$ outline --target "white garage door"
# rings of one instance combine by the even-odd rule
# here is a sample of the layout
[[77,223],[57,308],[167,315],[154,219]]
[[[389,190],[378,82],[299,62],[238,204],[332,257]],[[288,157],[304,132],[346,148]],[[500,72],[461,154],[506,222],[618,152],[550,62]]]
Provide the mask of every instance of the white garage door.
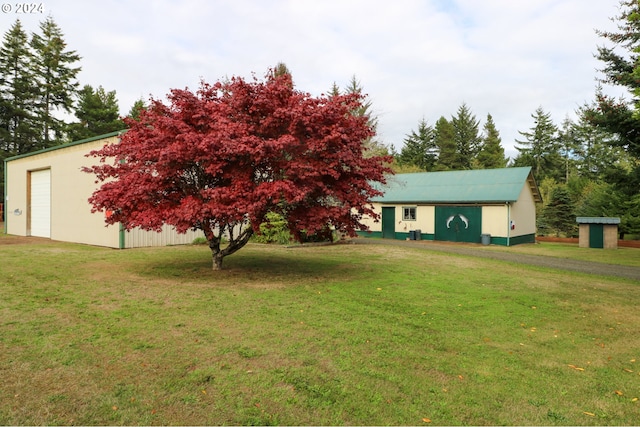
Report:
[[31,186],[30,190],[31,200],[30,208],[31,230],[31,236],[45,237],[50,238],[51,212],[51,178],[50,169],[31,172]]

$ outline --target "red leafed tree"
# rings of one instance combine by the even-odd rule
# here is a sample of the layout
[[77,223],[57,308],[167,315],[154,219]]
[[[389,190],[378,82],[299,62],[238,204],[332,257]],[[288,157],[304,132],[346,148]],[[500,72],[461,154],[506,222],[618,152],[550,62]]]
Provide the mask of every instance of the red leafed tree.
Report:
[[368,200],[381,194],[375,183],[385,183],[385,174],[390,173],[390,158],[364,156],[364,142],[374,134],[366,118],[351,114],[360,107],[363,99],[359,94],[314,97],[295,89],[289,74],[277,76],[272,70],[263,81],[235,78],[210,85],[203,82],[196,93],[186,90],[172,90],[168,96],[169,105],[154,99],[137,120],[127,120],[128,129],[118,144],[111,144],[89,154],[100,159],[100,163],[84,170],[96,175],[98,183],[102,183],[89,200],[95,211],[111,212],[106,219],[107,224],[121,223],[127,229],[138,227],[148,230],[159,230],[163,224],[173,225],[179,233],[195,228],[203,231],[211,249],[214,269],[221,269],[224,257],[234,253],[245,245],[270,211],[284,216],[292,235],[300,241],[302,232],[311,235],[323,232],[329,227],[352,236],[365,228],[361,223],[363,214],[378,218]]

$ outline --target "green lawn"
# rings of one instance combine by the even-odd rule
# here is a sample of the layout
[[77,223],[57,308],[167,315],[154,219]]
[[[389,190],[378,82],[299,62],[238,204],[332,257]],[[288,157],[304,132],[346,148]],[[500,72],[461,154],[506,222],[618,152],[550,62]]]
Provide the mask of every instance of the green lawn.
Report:
[[534,244],[525,244],[508,247],[496,245],[486,246],[484,250],[491,250],[532,255],[537,255],[548,256],[557,258],[572,259],[594,262],[598,262],[617,265],[624,265],[640,267],[640,249],[636,248],[621,247],[614,249],[579,248],[578,244],[541,242]]
[[[393,246],[351,245],[287,248],[252,244],[225,260],[225,271],[212,272],[208,248],[201,246],[170,247],[121,251],[73,244],[47,242],[0,246],[0,424],[161,424],[418,425],[504,424],[517,425],[632,425],[640,421],[640,311],[638,307],[638,283],[617,278],[606,278],[521,266],[496,261]],[[629,255],[640,260],[640,250]]]

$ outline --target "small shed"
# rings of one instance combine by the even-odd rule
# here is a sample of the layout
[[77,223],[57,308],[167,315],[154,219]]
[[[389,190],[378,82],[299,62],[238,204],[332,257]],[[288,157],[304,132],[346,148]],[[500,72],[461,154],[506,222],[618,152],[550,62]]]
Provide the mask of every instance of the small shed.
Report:
[[370,200],[375,211],[381,214],[381,221],[376,222],[369,218],[363,219],[370,231],[360,233],[365,237],[466,242],[511,246],[517,244],[535,242],[536,228],[536,202],[543,201],[529,167],[433,172],[401,174],[390,177],[387,185],[381,189],[385,195]]
[[579,225],[579,247],[584,248],[597,248],[616,249],[618,245],[618,226],[620,223],[620,217],[577,217],[576,221]]
[[137,228],[127,232],[119,225],[105,226],[104,213],[92,213],[88,199],[98,187],[95,176],[82,171],[82,167],[98,164],[99,159],[85,156],[90,152],[102,148],[105,144],[118,144],[121,131],[112,133],[5,159],[5,233],[20,236],[38,236],[60,241],[80,243],[124,249],[136,247],[161,246],[190,243],[197,237],[203,236],[202,232],[190,231],[185,234],[177,233],[172,227],[165,225],[160,233],[147,231]]

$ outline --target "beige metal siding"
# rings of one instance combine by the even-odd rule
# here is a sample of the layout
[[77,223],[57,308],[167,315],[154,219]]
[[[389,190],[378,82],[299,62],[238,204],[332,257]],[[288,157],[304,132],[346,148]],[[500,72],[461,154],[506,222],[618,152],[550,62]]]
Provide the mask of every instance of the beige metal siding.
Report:
[[508,225],[509,221],[508,216],[508,207],[505,203],[504,205],[498,205],[492,206],[490,205],[482,207],[482,234],[489,234],[493,237],[508,237]]
[[200,237],[204,237],[204,233],[200,230],[196,231],[189,230],[186,234],[178,234],[172,226],[164,225],[161,232],[145,231],[146,230],[136,229],[125,232],[125,248],[147,247],[154,246],[162,246],[188,244],[192,243],[195,238]]
[[536,233],[536,209],[533,194],[531,189],[528,185],[524,185],[517,202],[512,205],[510,215],[515,227],[510,233],[511,237],[530,235]]
[[96,188],[95,177],[81,171],[83,166],[88,166],[97,160],[85,156],[89,151],[98,149],[108,143],[118,142],[118,137],[114,137],[96,140],[80,144],[61,147],[57,149],[13,160],[7,163],[7,204],[9,208],[6,227],[9,234],[28,236],[28,195],[27,186],[28,176],[38,170],[49,169],[51,176],[51,221],[50,238],[55,240],[91,244],[101,246],[118,247],[118,227],[105,227],[104,218],[100,213],[92,214],[88,199]]
[[[405,204],[407,205],[400,205],[396,206],[396,224],[395,231],[401,233],[407,233],[416,230],[420,230],[422,234],[435,234],[435,206],[426,206]],[[403,207],[412,207],[412,206],[416,207],[416,220],[403,220]]]
[[[380,219],[376,223],[370,216],[364,215],[361,222],[368,227],[368,230],[374,232],[382,232],[382,225]],[[380,214],[382,211],[382,205],[379,203],[372,203],[373,208],[374,212]]]
[[[88,199],[98,187],[94,175],[82,172],[82,168],[94,164],[98,159],[85,157],[90,151],[100,149],[106,144],[118,143],[118,136],[109,137],[62,147],[9,161],[7,167],[6,229],[8,234],[25,236],[29,235],[29,194],[31,190],[29,183],[29,177],[37,176],[37,172],[46,169],[50,171],[50,232],[48,237],[55,240],[118,248],[120,244],[120,231],[118,225],[106,226],[103,213],[92,213]],[[125,232],[125,247],[130,248],[146,246],[163,246],[190,243],[197,237],[202,236],[202,232],[189,232],[185,234],[178,234],[169,226],[165,226],[162,233],[148,232],[140,230]]]

